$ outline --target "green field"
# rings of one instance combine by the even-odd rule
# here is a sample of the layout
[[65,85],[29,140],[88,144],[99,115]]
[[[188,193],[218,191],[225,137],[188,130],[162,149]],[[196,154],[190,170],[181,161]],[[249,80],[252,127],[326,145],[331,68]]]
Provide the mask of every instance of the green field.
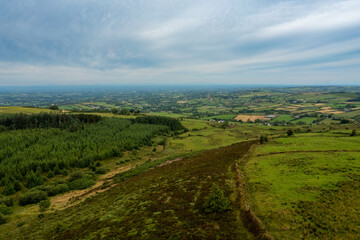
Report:
[[307,124],[309,124],[313,123],[313,121],[317,120],[317,118],[311,117],[305,117],[295,120],[291,121],[292,123],[296,123],[303,122]]
[[[293,137],[275,139],[266,145],[259,145],[251,155],[244,168],[248,181],[247,187],[250,204],[258,217],[263,221],[271,235],[278,239],[296,239],[300,238],[309,239],[333,239],[359,239],[360,233],[356,220],[360,212],[359,203],[359,184],[358,180],[360,176],[360,153],[359,149],[360,137],[348,137],[334,132],[325,134],[303,134]],[[345,203],[350,205],[346,208]]]
[[223,120],[234,120],[234,118],[238,115],[234,114],[224,114],[226,115],[222,114],[224,115],[216,115],[208,117],[205,117],[201,119],[208,120],[214,119]]
[[59,112],[57,111],[53,111],[49,109],[39,108],[21,107],[16,106],[13,106],[9,107],[0,107],[0,114],[7,114],[24,113],[29,114],[45,112]]
[[293,120],[294,118],[290,115],[281,115],[272,120],[272,122],[279,121],[281,122],[282,121],[288,122]]

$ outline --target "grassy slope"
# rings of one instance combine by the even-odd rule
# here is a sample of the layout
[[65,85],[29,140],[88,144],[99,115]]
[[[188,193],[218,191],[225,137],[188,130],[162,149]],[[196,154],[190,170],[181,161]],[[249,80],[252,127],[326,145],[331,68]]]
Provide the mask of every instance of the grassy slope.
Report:
[[[6,114],[23,113],[29,114],[34,113],[48,112],[52,112],[50,109],[36,108],[23,107],[17,106],[13,106],[11,107],[0,107],[0,114]],[[57,112],[56,110],[55,112]]]
[[[265,145],[259,146],[252,155],[244,168],[248,179],[248,189],[252,207],[274,237],[278,239],[295,239],[304,238],[308,239],[319,238],[326,238],[359,239],[360,233],[355,221],[360,213],[359,202],[359,181],[353,179],[359,179],[360,171],[360,152],[332,152],[336,150],[359,151],[360,137],[348,137],[348,134],[331,133],[301,134],[294,137],[277,139]],[[286,153],[288,151],[325,151],[321,152]]]
[[109,239],[252,239],[252,237],[244,227],[238,217],[231,211],[219,214],[205,214],[202,210],[202,205],[212,183],[217,183],[225,190],[225,194],[228,198],[232,193],[229,184],[232,180],[229,171],[230,166],[248,150],[250,144],[244,143],[204,152],[192,157],[153,169],[146,173],[132,178],[105,192],[99,194],[76,206],[51,214],[45,214],[44,218],[40,219],[34,216],[21,227],[12,227],[5,232],[6,226],[1,226],[1,237],[8,239],[20,238],[41,239],[98,239],[102,238]]

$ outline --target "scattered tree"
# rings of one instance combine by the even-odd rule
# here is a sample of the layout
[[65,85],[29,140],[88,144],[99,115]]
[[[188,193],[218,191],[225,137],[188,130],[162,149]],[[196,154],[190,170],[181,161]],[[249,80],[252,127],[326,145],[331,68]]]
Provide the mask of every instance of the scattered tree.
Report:
[[287,134],[288,136],[292,136],[294,134],[292,129],[289,129],[287,132]]
[[57,105],[53,104],[49,106],[49,109],[54,110],[59,110],[59,107]]
[[206,199],[204,206],[203,205],[205,213],[223,212],[229,209],[230,203],[230,202],[224,195],[224,193],[217,184],[213,184],[209,195]]

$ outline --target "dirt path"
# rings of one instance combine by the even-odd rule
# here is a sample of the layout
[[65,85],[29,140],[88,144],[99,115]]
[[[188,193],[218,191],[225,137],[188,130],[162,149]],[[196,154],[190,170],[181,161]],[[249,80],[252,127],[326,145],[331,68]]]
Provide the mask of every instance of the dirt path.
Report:
[[78,204],[84,200],[88,197],[93,195],[97,193],[105,191],[112,187],[116,186],[112,178],[117,174],[131,169],[131,166],[124,166],[116,169],[101,176],[99,180],[96,183],[96,184],[89,188],[81,190],[76,190],[69,192],[62,195],[54,196],[51,200],[51,205],[53,209],[64,209],[74,205]]

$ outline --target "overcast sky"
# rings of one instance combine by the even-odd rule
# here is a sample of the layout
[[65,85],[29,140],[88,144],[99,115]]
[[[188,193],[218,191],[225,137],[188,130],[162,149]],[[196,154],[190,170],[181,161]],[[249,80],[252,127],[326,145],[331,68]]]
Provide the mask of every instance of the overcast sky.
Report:
[[63,0],[59,1],[39,0],[26,0],[20,1],[0,0],[0,85],[105,84],[312,84],[360,85],[360,0],[343,1],[323,0],[314,0],[310,1],[298,0],[279,1],[273,0],[199,0],[195,1],[179,0],[116,0]]

